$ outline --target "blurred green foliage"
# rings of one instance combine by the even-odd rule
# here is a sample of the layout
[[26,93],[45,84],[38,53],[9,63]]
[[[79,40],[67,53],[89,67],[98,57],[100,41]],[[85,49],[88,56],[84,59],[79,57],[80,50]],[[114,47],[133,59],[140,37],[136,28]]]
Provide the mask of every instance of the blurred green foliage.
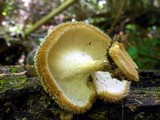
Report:
[[[30,54],[34,51],[31,50],[39,44],[39,40],[41,40],[47,32],[49,28],[66,21],[84,21],[94,25],[101,29],[107,34],[112,37],[116,34],[128,34],[128,41],[129,45],[127,48],[128,52],[141,69],[160,69],[160,19],[159,21],[160,15],[160,0],[136,0],[138,1],[130,0],[79,0],[68,9],[64,11],[58,15],[46,24],[42,26],[42,28],[36,31],[31,35],[29,37],[25,42],[19,41],[26,47],[26,51],[22,51],[23,56],[25,52],[25,56],[26,60],[29,56],[34,57]],[[27,0],[29,1],[21,0],[6,0],[4,8],[0,12],[5,17],[2,22],[2,28],[1,26],[0,36],[7,39],[9,38],[4,36],[12,35],[23,32],[27,28],[29,27],[52,10],[56,8],[66,0]],[[2,5],[2,2],[0,2],[0,5]]]
[[129,46],[128,46],[127,50],[128,52],[141,69],[159,69],[160,55],[160,33],[159,35],[160,28],[156,26],[147,27],[145,30],[145,32],[142,28],[138,28],[140,27],[133,24],[129,24],[127,25],[126,26],[126,32],[129,36],[129,38],[128,38],[131,45]]

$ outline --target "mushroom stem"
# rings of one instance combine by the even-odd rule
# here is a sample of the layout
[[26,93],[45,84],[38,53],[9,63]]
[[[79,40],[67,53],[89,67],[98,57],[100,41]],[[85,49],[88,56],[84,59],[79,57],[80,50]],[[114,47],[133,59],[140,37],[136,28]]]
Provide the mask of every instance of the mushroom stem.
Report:
[[85,64],[84,64],[80,67],[81,71],[87,72],[102,71],[106,71],[110,70],[111,67],[108,61],[106,60],[94,60],[90,61],[85,62]]

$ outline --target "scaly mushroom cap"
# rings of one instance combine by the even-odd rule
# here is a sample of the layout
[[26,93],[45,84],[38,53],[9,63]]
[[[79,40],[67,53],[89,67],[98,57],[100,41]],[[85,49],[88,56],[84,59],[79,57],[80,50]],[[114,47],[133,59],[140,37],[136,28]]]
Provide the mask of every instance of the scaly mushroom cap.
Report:
[[97,94],[102,98],[109,101],[116,101],[124,97],[128,91],[129,83],[128,81],[120,81],[116,79],[111,77],[111,75],[107,72],[96,72],[103,67],[99,61],[107,61],[106,57],[106,53],[107,49],[111,46],[111,39],[105,34],[96,28],[92,26],[82,22],[75,22],[73,23],[66,23],[59,25],[53,30],[48,34],[44,41],[37,50],[35,57],[35,65],[38,73],[41,79],[41,81],[45,89],[55,100],[61,107],[70,111],[77,113],[84,112],[91,107],[95,98]]

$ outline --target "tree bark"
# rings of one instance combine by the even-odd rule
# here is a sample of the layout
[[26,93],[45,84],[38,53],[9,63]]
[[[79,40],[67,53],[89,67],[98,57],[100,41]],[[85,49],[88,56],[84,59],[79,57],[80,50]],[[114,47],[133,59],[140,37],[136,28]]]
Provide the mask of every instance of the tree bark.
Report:
[[[1,66],[0,69],[0,120],[14,120],[12,119],[20,120],[24,119],[25,120],[59,120],[64,112],[51,98],[44,90],[40,83],[33,66]],[[160,118],[160,72],[158,71],[149,71],[143,70],[139,72],[140,78],[140,82],[132,82],[129,94],[125,99],[119,102],[115,103],[110,103],[104,102],[98,99],[97,99],[92,108],[85,113],[81,114],[77,114],[73,115],[73,120],[119,120],[159,120]]]

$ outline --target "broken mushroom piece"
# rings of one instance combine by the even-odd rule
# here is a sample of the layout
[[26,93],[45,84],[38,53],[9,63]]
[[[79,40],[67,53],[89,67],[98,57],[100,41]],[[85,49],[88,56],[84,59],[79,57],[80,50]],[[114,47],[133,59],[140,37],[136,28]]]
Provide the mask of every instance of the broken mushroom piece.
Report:
[[38,74],[45,89],[54,99],[61,107],[69,111],[76,113],[84,112],[89,109],[92,105],[94,100],[97,95],[106,100],[111,101],[115,101],[119,100],[125,96],[128,90],[129,86],[129,81],[124,81],[126,80],[121,81],[115,78],[112,78],[109,72],[108,72],[111,68],[111,63],[107,59],[106,55],[106,51],[110,48],[111,44],[111,39],[105,34],[96,28],[92,26],[82,22],[75,22],[71,23],[66,23],[59,25],[48,34],[43,42],[37,50],[35,57],[35,64]]
[[96,91],[97,91],[99,97],[104,100],[110,102],[115,102],[120,100],[126,96],[128,92],[129,88],[130,82],[129,82],[125,80],[119,80],[115,78],[112,78],[109,72],[103,72],[100,71],[96,72],[93,76],[93,80],[96,87]]

